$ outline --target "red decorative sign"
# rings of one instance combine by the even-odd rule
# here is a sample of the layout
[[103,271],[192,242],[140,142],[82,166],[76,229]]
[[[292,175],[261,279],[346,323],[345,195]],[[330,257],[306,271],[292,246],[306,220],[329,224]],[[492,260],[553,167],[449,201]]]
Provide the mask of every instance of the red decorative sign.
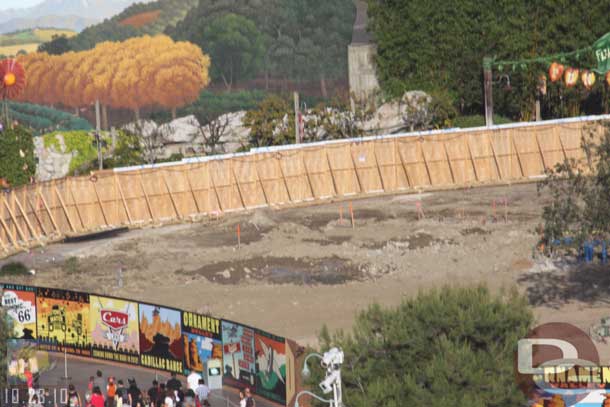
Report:
[[238,353],[241,352],[241,344],[238,342],[234,342],[236,343],[232,343],[224,344],[224,353],[230,354],[234,353]]
[[127,327],[129,318],[128,314],[121,312],[109,310],[101,310],[101,318],[103,323],[109,327],[113,329],[119,329]]
[[562,76],[564,71],[564,66],[558,63],[554,62],[555,63],[552,63],[549,69],[549,75],[551,82],[555,82],[559,80]]

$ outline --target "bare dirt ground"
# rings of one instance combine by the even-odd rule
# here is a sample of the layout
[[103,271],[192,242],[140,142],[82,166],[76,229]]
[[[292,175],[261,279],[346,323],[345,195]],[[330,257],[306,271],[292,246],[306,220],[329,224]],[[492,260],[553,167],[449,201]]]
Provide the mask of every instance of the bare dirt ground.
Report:
[[[205,222],[135,230],[114,239],[74,244],[59,244],[18,255],[4,261],[21,261],[36,270],[36,277],[13,278],[14,282],[81,290],[130,298],[203,312],[245,323],[310,344],[314,343],[323,324],[332,329],[350,329],[357,313],[373,302],[394,305],[424,289],[446,285],[466,285],[484,283],[494,290],[516,287],[530,297],[538,322],[566,321],[586,330],[604,316],[610,316],[610,277],[600,268],[547,267],[531,257],[538,237],[535,232],[546,197],[538,194],[534,184],[528,184],[375,198],[353,201],[355,225],[352,229],[347,202],[337,202],[316,206],[275,210],[261,210]],[[422,202],[425,219],[417,220],[417,200]],[[118,271],[123,266],[123,288],[117,288]],[[237,247],[237,224],[241,227],[241,247]],[[494,211],[491,201],[508,199],[508,206],[498,202]],[[338,218],[343,206],[343,222]]]

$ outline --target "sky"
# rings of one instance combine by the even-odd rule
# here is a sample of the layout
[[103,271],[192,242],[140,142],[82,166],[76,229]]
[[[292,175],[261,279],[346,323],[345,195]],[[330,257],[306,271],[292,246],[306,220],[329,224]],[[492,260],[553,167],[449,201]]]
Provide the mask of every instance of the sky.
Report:
[[6,9],[17,8],[24,8],[33,6],[42,2],[42,0],[0,0],[0,10]]

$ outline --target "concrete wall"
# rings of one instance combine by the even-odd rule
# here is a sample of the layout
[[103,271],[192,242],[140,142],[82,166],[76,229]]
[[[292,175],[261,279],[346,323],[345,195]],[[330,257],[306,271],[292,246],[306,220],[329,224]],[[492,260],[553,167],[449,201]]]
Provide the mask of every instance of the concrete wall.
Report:
[[353,93],[358,100],[364,100],[372,97],[379,87],[376,75],[375,64],[376,46],[373,44],[350,44],[348,47],[348,59],[349,79],[350,93]]

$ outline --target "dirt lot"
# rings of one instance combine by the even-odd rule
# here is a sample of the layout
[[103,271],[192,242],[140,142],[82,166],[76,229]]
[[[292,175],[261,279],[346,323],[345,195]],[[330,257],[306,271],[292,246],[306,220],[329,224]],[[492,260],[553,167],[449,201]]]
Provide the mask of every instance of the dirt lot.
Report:
[[[577,269],[532,261],[533,248],[538,238],[535,232],[545,197],[537,194],[534,184],[373,198],[352,202],[356,226],[352,228],[347,202],[336,202],[312,207],[257,211],[206,222],[136,230],[116,238],[86,243],[54,245],[9,259],[22,261],[36,270],[36,276],[15,280],[21,282],[110,294],[204,312],[253,325],[307,343],[313,343],[323,323],[334,329],[350,327],[356,313],[374,301],[389,305],[398,304],[403,296],[412,296],[422,289],[444,285],[463,285],[483,282],[495,289],[517,287],[529,295],[539,321],[569,321],[586,330],[603,316],[610,315],[610,280],[601,269]],[[123,268],[123,288],[117,288],[119,267]],[[239,223],[241,231],[241,245],[238,249],[236,231]],[[426,218],[418,220],[418,199]],[[500,203],[506,197],[509,205]],[[498,199],[495,210],[491,203]],[[340,221],[340,206],[344,211]]]

